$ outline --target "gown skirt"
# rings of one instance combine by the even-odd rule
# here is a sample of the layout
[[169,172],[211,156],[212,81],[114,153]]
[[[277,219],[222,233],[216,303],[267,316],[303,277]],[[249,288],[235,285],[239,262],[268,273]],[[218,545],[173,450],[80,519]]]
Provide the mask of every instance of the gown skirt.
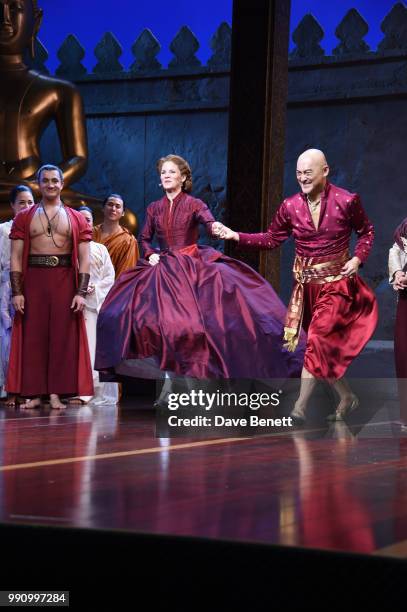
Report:
[[136,268],[123,273],[109,292],[98,317],[96,358],[95,365],[104,380],[114,380],[115,374],[144,378],[159,378],[165,375],[202,379],[225,378],[253,378],[262,379],[300,377],[305,347],[305,334],[302,334],[297,350],[292,354],[283,347],[283,332],[286,308],[269,283],[246,264],[231,258],[208,246],[193,244],[182,248],[162,251],[158,265],[152,266],[144,259],[139,260]]

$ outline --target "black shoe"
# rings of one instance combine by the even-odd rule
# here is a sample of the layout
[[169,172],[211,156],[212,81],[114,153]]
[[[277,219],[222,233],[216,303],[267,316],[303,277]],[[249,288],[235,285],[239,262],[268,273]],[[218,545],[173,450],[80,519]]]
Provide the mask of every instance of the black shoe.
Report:
[[294,423],[294,425],[298,426],[302,426],[304,425],[306,421],[305,414],[302,412],[296,412],[294,409],[289,415],[292,419]]
[[348,416],[355,410],[359,407],[359,400],[357,396],[354,396],[350,404],[343,409],[342,410],[336,409],[335,413],[329,415],[325,418],[329,421],[343,421]]

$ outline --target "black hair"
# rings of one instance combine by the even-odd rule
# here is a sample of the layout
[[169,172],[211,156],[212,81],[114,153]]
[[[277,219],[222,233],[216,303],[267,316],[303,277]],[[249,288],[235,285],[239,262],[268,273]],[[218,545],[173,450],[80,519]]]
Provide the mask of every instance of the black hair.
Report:
[[83,205],[77,208],[78,213],[79,212],[82,211],[86,211],[91,213],[93,218],[93,212],[91,208],[85,205]]
[[120,194],[112,193],[105,198],[103,202],[102,207],[104,207],[110,198],[115,198],[120,199],[123,203],[123,210],[127,209],[126,208],[126,204],[123,197]]
[[40,182],[42,173],[45,171],[54,171],[58,172],[61,181],[63,182],[64,179],[62,171],[59,167],[51,164],[45,164],[40,167],[36,175],[38,183]]
[[9,200],[11,203],[15,203],[19,193],[26,192],[28,192],[33,196],[31,189],[28,186],[24,185],[18,185],[13,188],[10,192],[9,196]]

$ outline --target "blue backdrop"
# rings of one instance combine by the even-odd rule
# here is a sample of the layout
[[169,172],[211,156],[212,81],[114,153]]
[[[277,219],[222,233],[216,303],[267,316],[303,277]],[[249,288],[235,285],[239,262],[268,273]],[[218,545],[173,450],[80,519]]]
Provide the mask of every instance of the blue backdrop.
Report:
[[[91,69],[97,61],[88,50],[93,49],[106,31],[112,31],[125,49],[121,61],[126,68],[134,61],[130,51],[131,45],[144,28],[150,28],[163,47],[158,58],[165,67],[170,57],[169,44],[182,25],[189,25],[202,45],[197,55],[203,62],[211,55],[209,42],[215,30],[223,20],[231,23],[232,7],[232,0],[207,0],[203,2],[156,0],[150,2],[131,0],[65,0],[61,2],[53,0],[39,0],[39,4],[44,10],[44,21],[41,29],[40,38],[50,53],[48,65],[53,71],[58,63],[56,51],[68,33],[74,33],[87,49],[84,65]],[[380,29],[380,22],[394,4],[396,0],[343,0],[332,4],[324,0],[292,0],[291,31],[293,31],[302,17],[310,12],[318,19],[326,33],[322,45],[328,53],[338,42],[334,34],[335,29],[342,18],[350,8],[357,8],[371,27],[365,39],[374,49],[382,36]]]

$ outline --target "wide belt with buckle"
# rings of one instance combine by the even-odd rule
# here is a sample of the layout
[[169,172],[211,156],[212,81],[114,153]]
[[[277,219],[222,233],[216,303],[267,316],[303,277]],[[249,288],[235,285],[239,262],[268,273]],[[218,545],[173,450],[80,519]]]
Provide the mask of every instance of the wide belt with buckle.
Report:
[[28,267],[70,267],[72,262],[71,255],[58,255],[60,256],[52,255],[29,255],[28,260]]

